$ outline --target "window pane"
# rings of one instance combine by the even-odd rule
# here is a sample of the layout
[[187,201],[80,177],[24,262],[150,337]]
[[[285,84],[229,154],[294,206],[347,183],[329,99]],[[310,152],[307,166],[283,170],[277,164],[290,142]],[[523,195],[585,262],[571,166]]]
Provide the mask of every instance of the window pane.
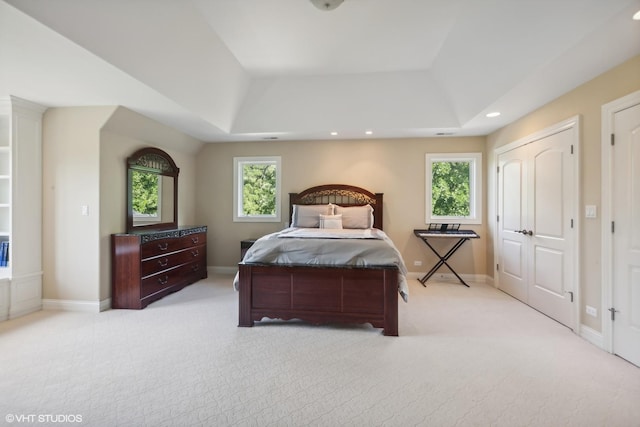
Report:
[[281,188],[281,158],[274,156],[263,157],[234,157],[234,174],[233,183],[234,187],[233,198],[233,215],[234,221],[243,222],[280,222],[281,216]]
[[247,164],[243,165],[242,214],[246,216],[265,215],[276,215],[276,166],[273,164]]
[[469,216],[471,211],[470,204],[470,162],[434,161],[432,164],[432,215],[436,216],[461,217],[465,217]]
[[425,223],[447,223],[482,224],[482,153],[427,153],[425,157],[426,161],[425,167],[426,171]]

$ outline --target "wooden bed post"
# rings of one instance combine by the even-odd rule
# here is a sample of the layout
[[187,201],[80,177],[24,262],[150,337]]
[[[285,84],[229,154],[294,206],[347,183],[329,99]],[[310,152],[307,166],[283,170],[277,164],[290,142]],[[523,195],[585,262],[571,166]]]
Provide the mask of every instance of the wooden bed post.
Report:
[[383,334],[386,336],[398,336],[398,269],[384,269],[384,301],[385,305],[384,310],[384,325]]
[[251,327],[255,324],[252,319],[251,304],[251,276],[252,278],[251,266],[246,264],[238,263],[239,269],[239,322],[238,326],[243,327]]

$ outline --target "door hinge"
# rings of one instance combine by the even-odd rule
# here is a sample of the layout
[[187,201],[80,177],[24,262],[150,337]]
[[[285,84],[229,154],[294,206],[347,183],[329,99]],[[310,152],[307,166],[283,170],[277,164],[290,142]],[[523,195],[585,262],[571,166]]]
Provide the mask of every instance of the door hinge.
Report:
[[611,308],[607,310],[611,312],[611,320],[614,321],[615,321],[615,313],[620,311],[616,310],[614,309],[616,308],[611,307]]
[[496,264],[496,270],[499,271],[499,264]]
[[574,154],[574,147],[572,143],[571,147],[570,154]]
[[498,165],[497,167],[497,173],[501,172],[500,171],[500,167]]
[[615,223],[613,220],[611,223],[611,232],[614,233],[615,231]]
[[570,222],[570,227],[573,228],[574,226],[574,221],[572,218]]
[[610,136],[611,147],[612,146],[616,145],[615,144],[615,135],[612,133]]

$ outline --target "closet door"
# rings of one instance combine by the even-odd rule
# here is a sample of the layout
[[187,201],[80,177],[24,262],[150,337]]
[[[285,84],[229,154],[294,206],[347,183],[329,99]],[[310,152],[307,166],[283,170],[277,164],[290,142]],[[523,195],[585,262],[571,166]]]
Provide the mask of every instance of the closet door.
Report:
[[499,168],[498,180],[499,184],[498,231],[498,265],[499,285],[500,289],[526,303],[527,299],[527,263],[528,255],[527,236],[521,231],[526,228],[527,196],[527,162],[525,146],[500,155],[498,164]]
[[573,226],[573,201],[578,188],[574,180],[573,160],[571,150],[573,128],[546,137],[527,146],[529,151],[528,216],[528,244],[530,252],[528,263],[528,304],[570,328],[574,329],[574,262],[573,240],[575,233]]
[[574,246],[575,232],[573,218],[577,186],[575,179],[575,159],[572,150],[575,128],[571,127],[542,137],[503,153],[498,156],[499,173],[498,180],[498,284],[500,289],[574,330],[575,316],[574,310],[575,252]]

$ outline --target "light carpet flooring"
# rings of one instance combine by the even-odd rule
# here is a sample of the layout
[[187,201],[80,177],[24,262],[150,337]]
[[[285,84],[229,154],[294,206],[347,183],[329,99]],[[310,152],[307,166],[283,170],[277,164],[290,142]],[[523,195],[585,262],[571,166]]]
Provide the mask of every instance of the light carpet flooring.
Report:
[[453,283],[429,283],[426,288],[411,279],[409,303],[399,302],[399,338],[385,337],[371,326],[312,326],[293,321],[286,323],[268,321],[251,328],[237,328],[237,295],[232,288],[232,276],[214,275],[141,310],[110,310],[99,314],[43,311],[0,324],[0,425],[44,425],[42,416],[27,424],[24,416],[81,415],[82,423],[49,423],[53,425],[115,426],[503,426],[640,426],[640,369],[592,345],[554,321],[489,286],[475,283],[469,288]]

